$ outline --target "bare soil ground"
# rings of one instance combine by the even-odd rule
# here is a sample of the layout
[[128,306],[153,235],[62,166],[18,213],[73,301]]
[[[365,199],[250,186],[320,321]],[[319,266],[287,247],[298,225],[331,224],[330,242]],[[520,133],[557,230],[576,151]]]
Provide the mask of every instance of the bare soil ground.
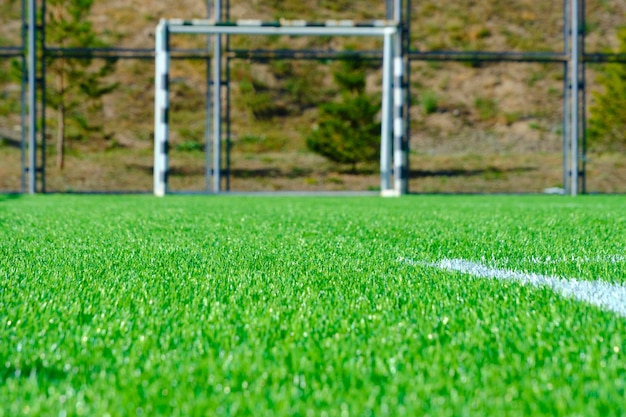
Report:
[[[558,153],[490,154],[469,153],[452,155],[434,155],[412,154],[410,160],[410,191],[419,193],[542,193],[545,189],[562,185],[562,155]],[[280,152],[260,154],[236,155],[231,162],[230,191],[374,191],[380,188],[380,178],[376,166],[358,167],[356,172],[330,163],[318,156],[300,152]],[[66,170],[60,171],[48,163],[46,190],[53,192],[152,192],[152,154],[149,150],[137,151],[117,149],[103,153],[75,153],[68,157]],[[626,193],[626,157],[622,154],[591,154],[589,158],[587,182],[589,192]],[[169,186],[172,191],[185,192],[200,192],[207,189],[203,152],[186,152],[172,155]],[[0,155],[0,191],[20,191],[19,150],[14,148],[4,148]],[[224,178],[223,187],[228,186]]]

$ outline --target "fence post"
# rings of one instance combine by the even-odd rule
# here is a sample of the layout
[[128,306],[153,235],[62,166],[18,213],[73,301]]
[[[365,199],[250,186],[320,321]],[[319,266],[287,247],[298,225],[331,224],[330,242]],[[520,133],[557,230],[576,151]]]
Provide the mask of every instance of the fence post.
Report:
[[37,54],[36,41],[37,33],[36,10],[36,0],[29,0],[28,7],[27,62],[28,95],[27,97],[28,105],[28,123],[29,127],[28,134],[28,190],[29,194],[36,194],[36,182],[37,174],[36,157],[37,135],[37,83],[36,76]]
[[569,191],[570,195],[574,196],[578,194],[579,173],[580,161],[579,143],[580,129],[580,90],[581,86],[580,79],[580,64],[581,60],[580,37],[580,29],[579,0],[571,0],[571,15],[570,24],[571,28],[569,61],[571,89],[570,94],[570,127],[569,131],[570,135],[569,143],[570,147],[569,151],[570,161]]

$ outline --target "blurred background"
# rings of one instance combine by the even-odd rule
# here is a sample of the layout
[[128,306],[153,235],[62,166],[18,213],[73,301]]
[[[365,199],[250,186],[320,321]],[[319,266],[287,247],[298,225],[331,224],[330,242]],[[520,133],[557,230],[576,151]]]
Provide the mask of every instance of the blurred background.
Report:
[[[563,187],[565,61],[549,57],[564,54],[564,2],[478,0],[469,2],[446,0],[423,0],[407,3],[410,57],[408,84],[410,97],[410,193],[539,193]],[[372,38],[235,36],[224,39],[224,138],[224,189],[235,191],[329,190],[378,191],[378,135],[371,137],[372,153],[334,147],[330,154],[323,145],[335,135],[350,136],[332,123],[355,114],[360,136],[376,130],[380,118],[375,110],[380,106],[382,41]],[[38,22],[45,27],[45,46],[40,50],[41,70],[45,70],[45,100],[40,94],[39,127],[45,137],[38,152],[47,192],[152,192],[154,101],[154,30],[160,18],[205,18],[211,14],[211,2],[195,0],[50,0],[38,2]],[[626,2],[614,0],[587,0],[584,4],[586,191],[592,193],[626,193],[626,67],[615,54],[626,53]],[[171,136],[169,185],[172,191],[207,191],[205,140],[212,49],[206,36],[173,35],[172,46],[177,49],[171,67]],[[24,1],[4,0],[0,4],[0,191],[24,191],[22,128],[24,37]],[[302,19],[312,21],[332,19],[373,20],[389,16],[389,2],[378,0],[232,0],[224,3],[224,19]],[[361,59],[337,60],[332,53],[347,51]],[[531,51],[539,62],[522,58]]]

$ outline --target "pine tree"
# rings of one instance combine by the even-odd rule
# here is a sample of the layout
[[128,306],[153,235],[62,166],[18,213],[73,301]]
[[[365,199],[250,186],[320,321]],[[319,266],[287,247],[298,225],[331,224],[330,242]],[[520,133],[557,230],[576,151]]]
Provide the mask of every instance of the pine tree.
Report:
[[[594,102],[590,109],[589,127],[587,132],[590,146],[603,148],[607,150],[626,150],[626,64],[608,64],[598,77],[599,84],[604,87],[603,91],[598,91],[593,93]],[[618,53],[626,53],[626,27],[618,33],[620,45]]]
[[365,93],[365,62],[358,60],[346,60],[341,63],[340,67],[334,74],[334,81],[339,86],[341,93],[341,101],[326,103],[320,106],[317,124],[307,137],[307,145],[310,150],[319,154],[336,163],[353,165],[351,170],[355,171],[357,163],[377,161],[380,155],[380,139],[381,123],[376,119],[380,109],[377,99]]
[[[57,58],[47,60],[47,72],[52,75],[52,82],[48,84],[48,92],[46,104],[55,110],[56,118],[57,168],[62,169],[64,165],[65,145],[69,130],[72,129],[72,136],[83,137],[89,132],[98,131],[103,128],[92,121],[90,116],[100,110],[103,96],[113,91],[118,85],[106,82],[105,77],[113,71],[115,61],[110,59],[96,64],[92,58]],[[99,40],[88,17],[94,0],[47,0],[46,30],[47,44],[61,47],[102,47],[106,45]]]

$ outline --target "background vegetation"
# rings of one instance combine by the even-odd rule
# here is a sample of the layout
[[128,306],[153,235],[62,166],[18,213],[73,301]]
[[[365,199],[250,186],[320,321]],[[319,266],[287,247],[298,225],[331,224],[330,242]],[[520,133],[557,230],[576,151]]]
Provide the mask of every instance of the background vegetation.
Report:
[[[603,88],[594,92],[594,99],[589,122],[589,137],[591,145],[610,150],[619,150],[624,151],[626,147],[626,96],[626,65],[611,64],[599,70],[598,81]],[[618,33],[620,44],[618,52],[626,53],[626,27]]]
[[358,163],[373,163],[380,159],[380,141],[381,123],[377,121],[380,110],[380,100],[365,93],[366,81],[365,62],[358,60],[354,61],[340,61],[333,74],[334,81],[340,88],[341,97],[338,101],[321,104],[318,115],[318,122],[313,128],[307,138],[307,145],[309,149],[325,157],[334,162],[351,165],[354,173]]
[[[415,191],[538,191],[561,184],[562,103],[563,69],[560,64],[474,64],[413,62],[411,74],[411,189]],[[343,93],[333,79],[334,66],[331,62],[231,60],[230,73],[232,83],[231,182],[233,189],[279,190],[376,189],[378,182],[375,173],[357,176],[309,151],[305,142],[323,114],[324,103],[341,102]],[[54,167],[54,158],[49,158],[48,185],[52,190],[151,190],[153,70],[152,61],[122,60],[103,80],[103,86],[117,85],[115,92],[102,96],[85,121],[99,129],[76,132],[62,172]],[[491,50],[562,50],[562,3],[517,0],[507,3],[491,0],[463,3],[428,0],[412,4],[412,46],[418,49]],[[172,185],[174,189],[204,190],[205,62],[178,59],[173,65],[172,90]],[[87,18],[100,44],[152,48],[154,26],[160,17],[177,17],[183,9],[186,18],[206,16],[206,1],[180,0],[175,11],[168,2],[111,0],[106,2],[94,2]],[[231,18],[298,18],[317,20],[329,18],[373,19],[385,16],[384,2],[370,0],[361,2],[290,1],[231,1]],[[16,189],[19,185],[19,151],[13,146],[19,137],[18,83],[0,75],[0,131],[3,137],[0,189]],[[626,169],[622,148],[616,148],[594,135],[588,162],[589,184],[592,191],[626,191]],[[617,29],[623,22],[626,6],[620,1],[587,1],[587,52],[619,49]],[[378,40],[355,38],[231,37],[231,48],[378,49]],[[19,0],[0,3],[0,45],[19,44]],[[369,66],[365,71],[365,95],[376,96],[380,93],[380,71]],[[206,38],[179,36],[172,38],[176,46],[206,48]],[[588,71],[588,87],[601,93],[605,88],[596,75],[604,72],[605,66],[595,66]],[[595,109],[599,95],[589,94],[589,109]],[[56,155],[55,138],[49,137],[49,156]],[[0,62],[0,74],[6,74],[8,61]],[[90,72],[107,64],[93,61]],[[54,112],[50,112],[50,126],[55,126]]]
[[[55,128],[56,162],[57,168],[63,170],[66,138],[80,140],[95,136],[107,139],[109,133],[105,132],[100,121],[102,117],[99,113],[102,107],[102,97],[114,91],[117,83],[106,83],[106,77],[114,71],[114,59],[96,63],[92,58],[84,59],[48,59],[45,64],[48,77],[46,103],[55,113],[56,117],[51,127]],[[59,47],[100,48],[110,46],[101,41],[94,30],[92,22],[87,20],[94,0],[46,0],[46,43]]]

